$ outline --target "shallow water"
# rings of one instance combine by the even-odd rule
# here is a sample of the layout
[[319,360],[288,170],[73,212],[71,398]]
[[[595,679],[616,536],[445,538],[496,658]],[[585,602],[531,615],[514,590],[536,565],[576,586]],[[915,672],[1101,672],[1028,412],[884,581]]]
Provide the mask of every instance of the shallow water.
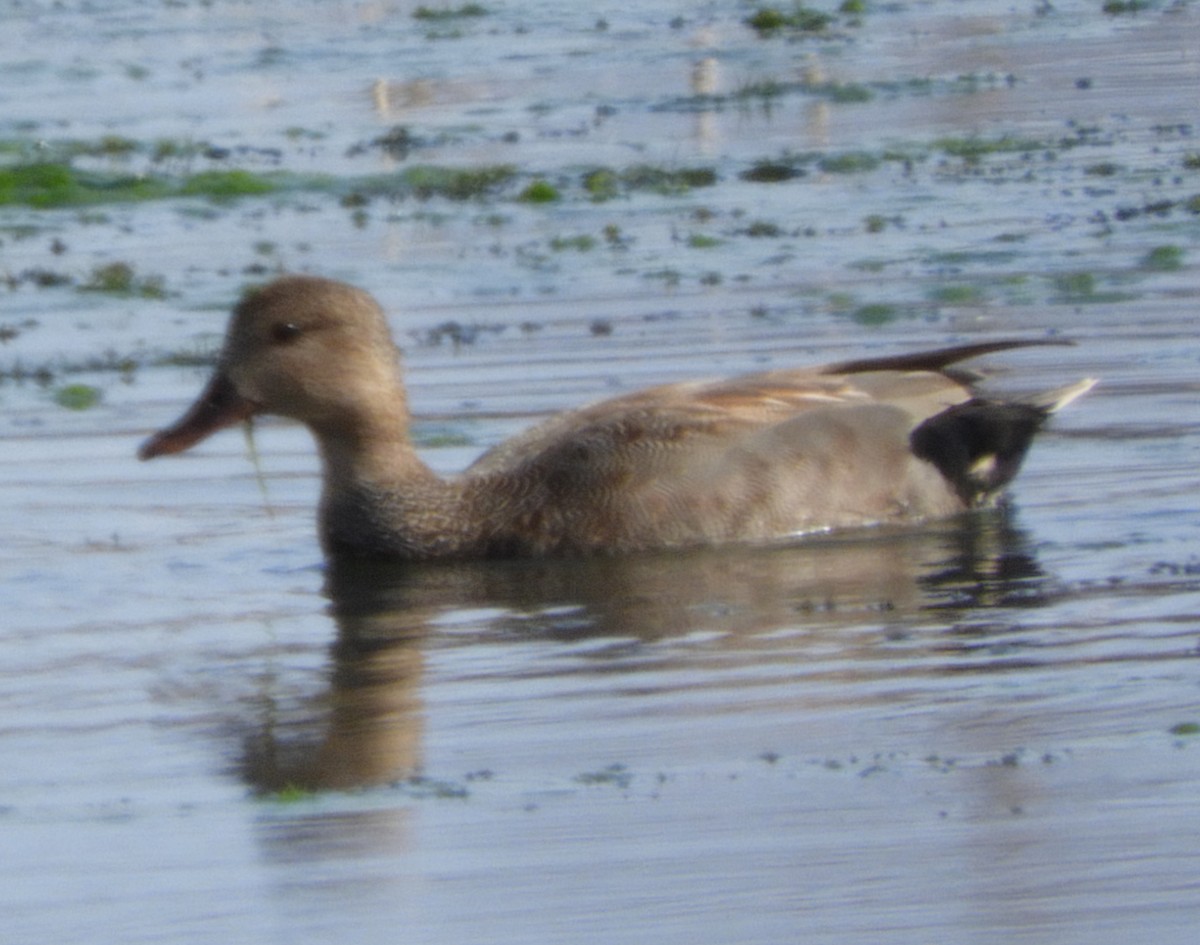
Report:
[[[1103,17],[1090,2],[997,12],[990,2],[896,5],[835,26],[829,38],[754,37],[742,3],[644,3],[637,9],[494,3],[482,18],[432,25],[409,16],[416,4],[217,2],[196,6],[129,1],[6,11],[0,25],[0,137],[7,153],[106,136],[201,141],[229,152],[170,172],[226,167],[325,174],[322,181],[232,202],[180,199],[49,209],[0,206],[0,377],[0,565],[8,617],[0,623],[0,891],[5,941],[174,942],[784,942],[1192,942],[1199,917],[1200,527],[1195,507],[1200,431],[1195,255],[1200,248],[1197,15],[1190,5],[1157,4],[1135,16]],[[429,462],[447,473],[543,414],[642,384],[997,337],[1063,335],[1078,342],[988,358],[992,390],[1027,391],[1095,375],[1102,385],[1056,420],[1034,449],[1008,507],[917,531],[827,536],[793,548],[743,549],[593,562],[505,563],[327,573],[312,528],[317,466],[305,432],[269,421],[255,431],[262,483],[236,430],[176,460],[136,464],[138,440],[179,413],[207,371],[166,361],[204,360],[240,287],[278,267],[310,269],[366,285],[393,311]],[[344,197],[361,180],[418,163],[516,166],[514,186],[478,200]],[[586,169],[711,167],[716,184],[595,200],[579,183]],[[78,291],[95,266],[119,260],[163,282],[165,298]],[[98,171],[162,173],[143,151],[76,160]],[[398,124],[420,143],[403,158],[370,143]],[[559,203],[523,204],[516,194],[536,177],[561,187]],[[103,397],[82,412],[57,405],[56,393],[82,383]],[[965,158],[944,140],[1005,141],[1035,142]],[[768,160],[804,171],[779,184],[739,176]],[[841,101],[817,90],[824,81],[863,86],[869,101]],[[853,174],[812,157],[875,156]],[[23,275],[38,268],[67,278],[47,287]]]

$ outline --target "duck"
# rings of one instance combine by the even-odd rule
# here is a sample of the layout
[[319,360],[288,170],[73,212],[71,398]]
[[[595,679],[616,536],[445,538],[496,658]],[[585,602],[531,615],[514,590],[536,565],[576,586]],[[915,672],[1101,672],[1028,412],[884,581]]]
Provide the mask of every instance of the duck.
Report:
[[987,399],[974,389],[982,377],[959,366],[969,359],[1034,344],[1066,343],[1058,339],[1007,339],[802,368],[770,370],[729,379],[676,382],[628,393],[558,414],[488,450],[458,476],[440,477],[421,459],[415,446],[401,363],[384,311],[368,291],[316,275],[292,274],[248,291],[233,309],[214,373],[192,406],[139,447],[142,460],[183,452],[221,429],[266,413],[301,422],[312,432],[320,455],[322,484],[317,523],[326,554],[383,556],[411,560],[620,554],[730,544],[786,542],[833,530],[927,522],[995,503],[1020,468],[1031,442],[1050,416],[1092,388],[1091,378],[1045,393],[1003,400]]

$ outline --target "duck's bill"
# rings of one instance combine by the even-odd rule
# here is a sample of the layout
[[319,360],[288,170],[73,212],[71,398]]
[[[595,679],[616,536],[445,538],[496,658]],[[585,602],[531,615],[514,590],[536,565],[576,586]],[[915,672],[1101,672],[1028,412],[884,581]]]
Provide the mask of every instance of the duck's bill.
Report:
[[221,374],[216,374],[196,401],[174,424],[158,432],[145,441],[138,450],[138,457],[143,460],[184,451],[216,432],[253,416],[258,410],[257,405],[241,396],[230,381]]

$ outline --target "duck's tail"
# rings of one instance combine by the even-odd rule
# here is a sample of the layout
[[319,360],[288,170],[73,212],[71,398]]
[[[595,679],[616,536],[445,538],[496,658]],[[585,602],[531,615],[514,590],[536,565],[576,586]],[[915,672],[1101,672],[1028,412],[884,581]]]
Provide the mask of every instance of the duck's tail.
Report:
[[1074,383],[1057,389],[1031,395],[1022,399],[1024,403],[1041,408],[1047,414],[1053,414],[1067,406],[1091,390],[1099,381],[1095,378],[1084,378]]
[[1083,395],[1096,384],[1096,380],[1088,378],[1062,388],[1033,395],[1019,400],[1004,402],[975,398],[947,409],[923,422],[911,434],[910,441],[914,454],[936,466],[968,507],[984,505],[993,500],[1017,474],[1033,439],[1051,415]]

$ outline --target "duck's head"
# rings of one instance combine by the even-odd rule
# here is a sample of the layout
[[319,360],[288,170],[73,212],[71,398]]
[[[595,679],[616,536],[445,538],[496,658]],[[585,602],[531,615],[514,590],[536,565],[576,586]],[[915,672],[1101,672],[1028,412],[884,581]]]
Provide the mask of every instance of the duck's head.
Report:
[[302,421],[320,436],[352,432],[382,411],[394,422],[396,411],[405,411],[397,355],[381,308],[369,294],[348,284],[311,276],[285,276],[247,294],[233,311],[216,371],[204,391],[178,421],[144,441],[138,453],[142,460],[182,451],[219,430],[260,413],[275,414]]

